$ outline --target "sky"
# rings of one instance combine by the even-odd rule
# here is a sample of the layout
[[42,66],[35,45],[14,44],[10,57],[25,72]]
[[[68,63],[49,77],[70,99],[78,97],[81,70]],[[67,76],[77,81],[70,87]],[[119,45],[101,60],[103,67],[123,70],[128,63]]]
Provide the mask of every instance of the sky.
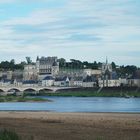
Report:
[[17,62],[24,61],[26,56],[30,56],[34,62],[37,56],[58,56],[58,58],[65,58],[66,60],[73,59],[77,59],[83,61],[87,61],[92,62],[96,61],[104,62],[107,56],[109,62],[115,61],[114,62],[119,65],[135,65],[140,67],[140,0],[0,0],[0,61],[10,60],[14,58]]

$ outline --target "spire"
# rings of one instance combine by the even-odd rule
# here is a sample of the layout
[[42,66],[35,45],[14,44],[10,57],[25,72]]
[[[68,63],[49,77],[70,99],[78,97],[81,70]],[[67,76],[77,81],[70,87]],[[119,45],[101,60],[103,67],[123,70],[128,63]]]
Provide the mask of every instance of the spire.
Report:
[[39,57],[38,55],[36,61],[39,61]]
[[108,59],[106,55],[106,64],[108,64]]

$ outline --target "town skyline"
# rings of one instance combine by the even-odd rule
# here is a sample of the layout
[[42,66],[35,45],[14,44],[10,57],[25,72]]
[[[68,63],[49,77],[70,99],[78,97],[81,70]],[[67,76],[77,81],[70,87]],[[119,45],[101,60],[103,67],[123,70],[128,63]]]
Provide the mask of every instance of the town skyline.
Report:
[[0,0],[0,60],[4,61],[7,60],[9,61],[14,58],[17,62],[24,61],[26,56],[31,56],[34,62],[37,56],[56,56],[59,58],[64,58],[68,61],[70,59],[74,59],[91,62],[95,61],[100,62],[104,62],[107,55],[110,62],[114,62],[119,65],[135,65],[140,67],[140,40],[139,42],[140,36],[140,1],[136,0],[113,0],[115,1],[109,0],[100,1],[98,0],[81,0],[77,1],[73,0],[70,1],[66,0],[44,0],[40,1],[34,0],[29,1],[25,0]]
[[25,62],[27,65],[28,63],[26,58],[28,57],[31,61],[31,63],[35,63],[38,57],[40,58],[45,57],[43,58],[48,57],[57,57],[59,61],[59,59],[64,59],[67,63],[71,62],[71,60],[81,61],[83,63],[84,62],[93,63],[97,62],[95,63],[106,63],[106,60],[108,64],[115,63],[116,66],[136,66],[139,70],[140,66],[139,65],[129,64],[131,65],[127,64],[124,64],[120,65],[114,61],[111,60],[106,56],[103,60],[99,61],[96,60],[90,61],[83,59],[85,60],[75,59],[73,58],[67,59],[63,57],[53,56],[47,55],[49,56],[37,56],[34,58],[33,56],[33,58],[30,56],[24,56],[24,59],[16,60],[16,58],[6,59],[2,59],[4,60],[0,59],[0,63],[8,61],[7,62],[15,61],[14,62],[15,64],[19,64],[23,62]]

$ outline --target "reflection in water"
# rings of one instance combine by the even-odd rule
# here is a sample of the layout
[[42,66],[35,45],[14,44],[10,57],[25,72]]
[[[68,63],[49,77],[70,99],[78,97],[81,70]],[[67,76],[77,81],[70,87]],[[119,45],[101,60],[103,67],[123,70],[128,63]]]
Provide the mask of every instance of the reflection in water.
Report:
[[46,111],[65,112],[140,112],[140,98],[130,98],[128,99],[124,98],[98,97],[50,97],[40,96],[54,101],[52,102],[48,102],[30,103],[25,102],[21,103],[18,102],[14,103],[0,103],[0,110],[16,110],[21,111],[25,110],[38,111]]

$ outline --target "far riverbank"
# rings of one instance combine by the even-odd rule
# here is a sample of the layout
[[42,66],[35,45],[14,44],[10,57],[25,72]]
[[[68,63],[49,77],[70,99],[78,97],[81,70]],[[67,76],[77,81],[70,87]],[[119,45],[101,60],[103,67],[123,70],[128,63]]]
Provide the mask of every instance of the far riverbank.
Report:
[[[140,88],[136,87],[106,87],[102,88],[85,88],[69,89],[61,90],[54,92],[46,91],[42,91],[39,93],[35,95],[53,96],[71,97],[126,97],[124,98],[131,97],[140,97]],[[35,94],[31,94],[29,95],[34,95]],[[26,94],[28,95],[30,94]]]

